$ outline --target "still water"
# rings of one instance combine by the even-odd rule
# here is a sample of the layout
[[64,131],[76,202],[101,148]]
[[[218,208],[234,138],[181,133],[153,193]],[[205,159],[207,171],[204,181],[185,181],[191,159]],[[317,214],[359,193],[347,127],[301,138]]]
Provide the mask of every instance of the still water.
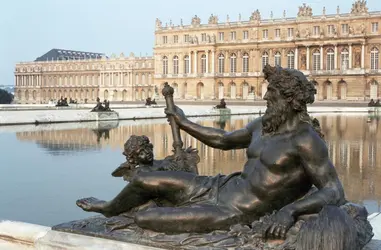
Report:
[[[122,151],[124,142],[132,135],[148,135],[154,146],[155,158],[160,159],[171,153],[172,135],[166,120],[155,120],[127,121],[103,124],[87,123],[27,126],[0,127],[0,150],[1,154],[0,177],[0,219],[8,219],[40,224],[50,226],[64,222],[91,216],[75,206],[75,201],[79,198],[92,196],[102,199],[111,199],[127,184],[120,178],[111,177],[111,172],[125,160]],[[370,213],[380,211],[381,189],[381,136],[378,130],[379,118],[366,115],[318,115],[314,115],[320,121],[332,161],[336,167],[349,200],[364,204]],[[235,171],[240,171],[244,164],[246,158],[244,150],[223,151],[209,148],[182,132],[183,144],[198,148],[201,159],[199,166],[200,175],[212,175],[219,173],[228,174]],[[241,128],[257,117],[253,116],[234,116],[229,119],[212,118],[192,119],[196,122],[206,126],[212,126],[230,131]]]

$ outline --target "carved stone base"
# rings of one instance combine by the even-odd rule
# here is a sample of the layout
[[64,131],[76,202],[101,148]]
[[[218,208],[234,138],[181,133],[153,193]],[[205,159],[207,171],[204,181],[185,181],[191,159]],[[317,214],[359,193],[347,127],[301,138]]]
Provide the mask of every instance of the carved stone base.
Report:
[[91,120],[99,121],[103,121],[118,120],[119,118],[119,113],[114,111],[103,111],[99,112],[89,112],[88,116],[91,116],[92,119]]

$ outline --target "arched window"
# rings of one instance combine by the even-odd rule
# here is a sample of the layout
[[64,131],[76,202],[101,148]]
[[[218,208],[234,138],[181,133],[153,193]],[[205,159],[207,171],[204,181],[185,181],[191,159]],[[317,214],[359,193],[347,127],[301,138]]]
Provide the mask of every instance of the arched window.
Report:
[[263,52],[262,57],[262,69],[267,65],[269,61],[269,57],[267,52]]
[[329,70],[334,70],[335,67],[334,62],[334,55],[335,57],[334,50],[332,49],[328,49],[327,52],[327,57],[326,61],[327,59],[326,69]]
[[179,63],[178,56],[174,56],[173,61],[173,74],[177,75],[179,72]]
[[372,47],[371,54],[371,70],[374,70],[379,69],[379,51],[375,46],[373,49]]
[[313,70],[320,70],[320,51],[319,49],[315,49],[313,52]]
[[185,74],[189,74],[189,57],[188,55],[184,57],[184,72]]
[[163,58],[163,74],[168,74],[168,59],[165,55]]
[[287,67],[291,69],[294,69],[295,59],[295,55],[293,51],[289,51],[287,55]]
[[248,53],[244,53],[243,56],[243,67],[242,71],[245,73],[249,72],[249,57]]
[[222,54],[220,54],[218,59],[218,63],[219,73],[224,73],[224,61],[225,63],[224,55]]
[[275,66],[281,66],[281,54],[278,50],[278,53],[277,51],[274,57],[275,61],[274,59],[275,63]]
[[206,73],[206,67],[207,69],[206,60],[206,56],[204,53],[201,57],[201,73]]
[[230,57],[230,72],[232,73],[236,73],[237,66],[236,61],[237,57],[236,59],[236,54],[233,53]]
[[344,70],[348,69],[349,65],[349,55],[348,48],[347,50],[346,48],[342,50],[341,55],[341,69]]

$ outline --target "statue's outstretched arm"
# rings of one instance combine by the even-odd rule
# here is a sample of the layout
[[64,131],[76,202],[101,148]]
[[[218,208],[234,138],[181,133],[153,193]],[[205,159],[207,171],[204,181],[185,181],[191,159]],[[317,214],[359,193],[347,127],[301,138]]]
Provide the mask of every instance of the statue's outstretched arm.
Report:
[[259,128],[261,124],[261,119],[259,118],[255,120],[248,124],[245,128],[230,132],[227,132],[221,129],[214,128],[210,127],[205,127],[201,125],[194,123],[187,119],[184,113],[181,109],[176,106],[176,110],[172,112],[172,111],[165,110],[165,112],[169,117],[169,115],[173,116],[175,121],[181,130],[183,130],[198,140],[211,147],[220,149],[224,150],[237,149],[247,148],[250,144],[253,131]]
[[336,171],[329,158],[328,150],[324,141],[315,133],[310,133],[307,135],[303,135],[297,140],[298,148],[303,167],[306,173],[313,183],[318,189],[318,191],[285,207],[286,210],[290,211],[294,217],[305,214],[318,213],[326,205],[341,205],[346,202],[343,188]]

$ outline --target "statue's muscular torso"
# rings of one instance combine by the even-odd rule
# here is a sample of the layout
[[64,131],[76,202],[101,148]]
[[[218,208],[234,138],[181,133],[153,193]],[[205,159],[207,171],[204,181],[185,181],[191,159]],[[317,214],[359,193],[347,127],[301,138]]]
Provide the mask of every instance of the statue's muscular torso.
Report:
[[248,132],[252,134],[251,138],[251,142],[247,150],[247,161],[241,175],[229,181],[221,190],[219,194],[219,204],[234,208],[240,213],[261,216],[265,213],[274,210],[278,210],[284,206],[296,200],[306,194],[312,185],[303,168],[294,137],[303,130],[311,130],[310,124],[300,124],[297,131],[269,136],[263,136],[261,120],[257,119],[247,126]]

